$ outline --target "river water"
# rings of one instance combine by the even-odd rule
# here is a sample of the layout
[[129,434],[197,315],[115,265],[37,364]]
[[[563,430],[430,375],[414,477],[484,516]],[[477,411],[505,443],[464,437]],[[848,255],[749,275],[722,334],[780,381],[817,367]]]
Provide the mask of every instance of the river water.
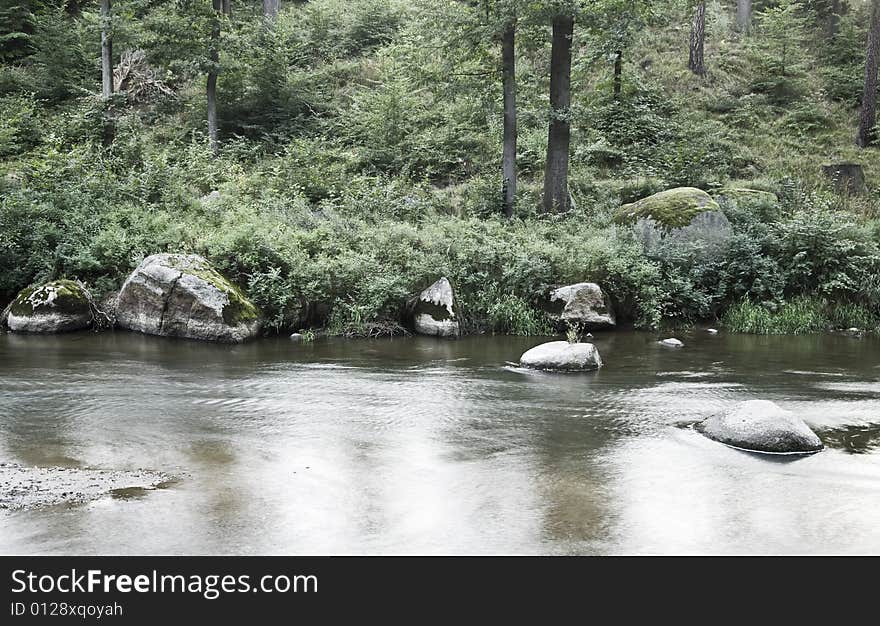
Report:
[[[595,340],[607,366],[588,374],[551,374],[522,370],[511,364],[541,338],[477,337],[447,342],[424,338],[355,341],[321,340],[309,345],[271,338],[232,347],[119,333],[43,336],[0,335],[0,462],[37,466],[156,470],[178,477],[170,485],[124,497],[108,496],[87,503],[0,512],[0,554],[471,554],[880,553],[880,340],[839,335],[796,337],[713,336],[697,330],[683,334],[684,349],[660,347],[653,334],[622,332],[600,335]],[[802,416],[824,439],[826,451],[787,462],[739,451],[705,439],[688,424],[737,401],[756,398],[770,399]]]

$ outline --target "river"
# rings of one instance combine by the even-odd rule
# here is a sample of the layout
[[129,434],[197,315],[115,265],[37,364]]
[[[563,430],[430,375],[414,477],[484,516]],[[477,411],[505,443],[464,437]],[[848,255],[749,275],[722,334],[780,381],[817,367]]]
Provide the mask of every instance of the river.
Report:
[[[762,337],[692,332],[678,335],[687,344],[681,350],[662,347],[654,334],[631,332],[600,334],[594,340],[606,364],[601,371],[583,374],[552,374],[523,370],[513,365],[523,351],[543,341],[536,338],[472,337],[449,341],[420,338],[352,341],[324,339],[303,345],[279,337],[238,345],[217,345],[116,332],[44,336],[0,335],[0,462],[34,466],[156,470],[176,477],[162,488],[103,497],[81,504],[0,511],[0,554],[449,554],[880,553],[880,339],[844,336]],[[784,460],[738,451],[704,438],[689,425],[711,413],[752,397],[772,400],[800,415],[821,437],[827,449],[813,456]]]

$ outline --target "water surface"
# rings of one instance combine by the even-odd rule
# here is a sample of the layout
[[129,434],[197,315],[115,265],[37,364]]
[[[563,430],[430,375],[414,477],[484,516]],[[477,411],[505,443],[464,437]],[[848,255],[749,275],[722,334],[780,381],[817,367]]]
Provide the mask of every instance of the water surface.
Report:
[[[166,488],[101,498],[86,504],[0,512],[0,553],[33,554],[471,554],[880,553],[880,342],[875,338],[713,336],[697,331],[681,335],[685,349],[660,347],[653,334],[620,332],[595,337],[607,367],[589,374],[549,374],[522,370],[510,364],[542,338],[479,337],[448,341],[420,338],[362,341],[324,340],[309,345],[271,338],[233,347],[118,333],[51,336],[0,335],[0,462],[105,469],[152,469],[180,477]],[[769,398],[805,418],[828,446],[821,454],[786,462],[734,450],[704,438],[686,425],[740,400]]]

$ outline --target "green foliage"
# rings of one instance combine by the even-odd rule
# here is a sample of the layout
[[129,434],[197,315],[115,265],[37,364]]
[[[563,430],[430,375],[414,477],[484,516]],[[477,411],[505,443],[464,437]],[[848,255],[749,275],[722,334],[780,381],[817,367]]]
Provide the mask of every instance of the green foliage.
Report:
[[742,300],[728,309],[723,319],[724,327],[733,332],[760,334],[802,334],[817,333],[835,329],[855,328],[873,330],[880,326],[880,319],[875,312],[862,305],[849,302],[834,302],[815,297],[800,296],[777,307],[769,307],[754,303],[747,299]]

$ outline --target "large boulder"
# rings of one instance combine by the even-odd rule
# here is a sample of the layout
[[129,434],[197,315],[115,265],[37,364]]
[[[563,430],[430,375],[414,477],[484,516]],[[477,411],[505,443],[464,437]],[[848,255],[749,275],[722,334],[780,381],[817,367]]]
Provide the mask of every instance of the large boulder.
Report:
[[145,259],[128,278],[119,293],[116,303],[117,326],[147,334],[224,342],[240,342],[253,337],[259,332],[261,319],[257,307],[247,299],[237,287],[215,269],[202,256],[177,254],[156,254]]
[[688,187],[682,187],[659,192],[630,204],[625,204],[618,209],[615,220],[620,223],[635,223],[643,219],[648,219],[653,221],[663,228],[682,228],[688,226],[694,218],[703,213],[721,211],[718,203],[706,192],[696,188]]
[[612,308],[601,288],[596,283],[579,283],[558,288],[552,291],[549,298],[549,314],[551,319],[569,325],[579,325],[582,330],[597,330],[613,328],[616,322]]
[[770,453],[812,453],[823,449],[823,444],[819,438],[803,420],[772,402],[764,400],[753,400],[740,403],[732,409],[708,418],[698,425],[698,429],[709,438],[734,447],[751,451]]
[[459,324],[455,319],[454,306],[454,295],[452,287],[448,279],[444,277],[434,283],[420,294],[414,306],[414,327],[417,334],[442,337],[457,337],[460,331]]
[[602,365],[602,361],[598,351],[592,343],[572,343],[565,341],[555,341],[539,345],[525,352],[520,359],[521,366],[537,369],[581,371],[599,369]]
[[86,329],[94,322],[90,295],[80,283],[69,280],[57,280],[35,287],[31,287],[21,291],[9,306],[6,323],[11,330],[17,332],[44,333],[54,333]]

